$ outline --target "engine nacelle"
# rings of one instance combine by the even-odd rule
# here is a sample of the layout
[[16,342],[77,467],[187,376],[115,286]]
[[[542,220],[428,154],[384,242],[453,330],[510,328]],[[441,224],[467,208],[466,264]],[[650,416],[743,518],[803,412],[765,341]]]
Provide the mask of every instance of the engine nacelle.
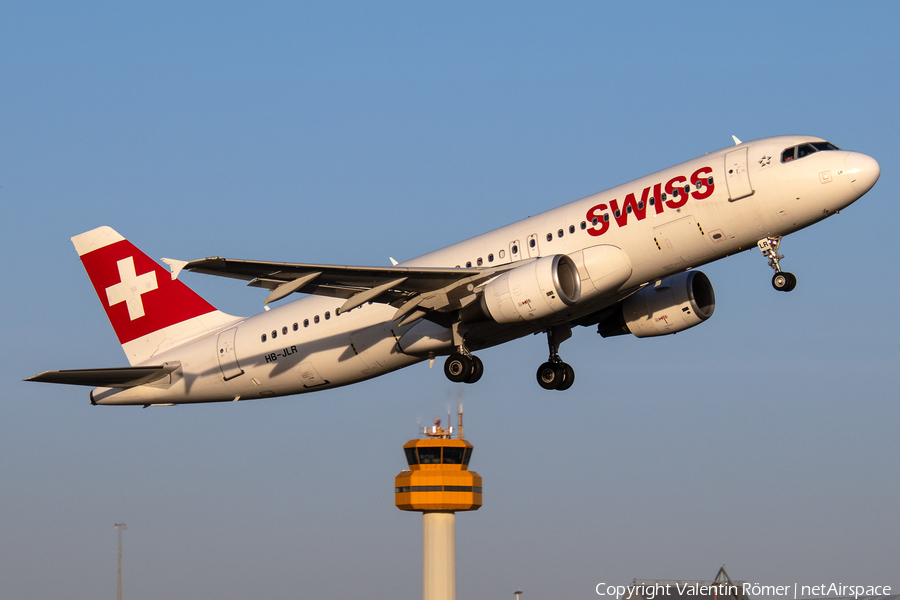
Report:
[[500,323],[510,323],[534,320],[554,314],[577,302],[581,294],[581,281],[577,267],[570,257],[563,255],[554,255],[541,258],[506,272],[488,283],[478,300],[465,307],[461,312],[462,319],[467,322],[475,322],[488,318]]
[[662,280],[656,285],[648,285],[616,305],[614,312],[601,320],[598,324],[598,332],[604,337],[608,337],[630,333],[639,338],[673,334],[697,325],[712,316],[715,306],[715,298],[713,288],[707,276],[699,271],[687,271]]

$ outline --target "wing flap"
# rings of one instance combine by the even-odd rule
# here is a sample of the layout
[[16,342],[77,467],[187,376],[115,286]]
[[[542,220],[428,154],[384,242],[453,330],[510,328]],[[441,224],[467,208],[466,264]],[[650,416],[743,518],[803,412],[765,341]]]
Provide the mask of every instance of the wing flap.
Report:
[[246,280],[249,286],[268,289],[273,292],[267,302],[271,302],[295,292],[348,299],[341,311],[349,310],[365,302],[372,301],[403,308],[398,317],[410,312],[414,309],[441,312],[457,309],[462,299],[472,294],[474,289],[496,275],[519,266],[522,262],[486,268],[390,267],[373,267],[252,261],[213,257],[184,263],[183,269],[193,272]]
[[[182,269],[199,273],[241,279],[250,281],[257,280],[282,284],[319,272],[316,283],[337,286],[349,287],[372,288],[402,278],[406,278],[402,285],[396,288],[410,293],[428,291],[443,287],[462,278],[492,270],[488,269],[437,268],[429,267],[416,268],[402,267],[376,267],[270,262],[229,259],[214,257],[187,262]],[[307,293],[304,286],[297,291]]]
[[95,387],[124,388],[134,387],[155,382],[168,376],[181,367],[180,361],[156,366],[145,366],[47,371],[25,379],[25,381],[31,381]]

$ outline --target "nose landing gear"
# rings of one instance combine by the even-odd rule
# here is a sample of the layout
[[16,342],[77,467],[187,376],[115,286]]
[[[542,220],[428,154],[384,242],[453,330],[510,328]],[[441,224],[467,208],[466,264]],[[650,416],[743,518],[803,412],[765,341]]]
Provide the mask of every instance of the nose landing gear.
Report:
[[777,252],[783,236],[777,236],[773,237],[767,237],[759,240],[757,244],[760,250],[768,260],[768,265],[776,271],[772,279],[773,288],[779,291],[789,292],[795,288],[797,283],[797,277],[791,273],[782,271],[780,267],[780,260],[785,257]]
[[568,389],[573,385],[575,376],[574,369],[568,364],[562,361],[558,353],[560,344],[571,336],[571,328],[568,324],[551,328],[547,332],[550,355],[548,360],[539,367],[536,374],[538,383],[543,389],[563,391]]

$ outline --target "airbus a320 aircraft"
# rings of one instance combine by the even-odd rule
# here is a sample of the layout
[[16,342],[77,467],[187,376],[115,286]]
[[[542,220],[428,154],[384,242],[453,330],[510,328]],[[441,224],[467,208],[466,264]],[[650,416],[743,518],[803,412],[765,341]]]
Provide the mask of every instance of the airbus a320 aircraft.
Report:
[[[391,267],[363,267],[207,258],[188,262],[165,259],[169,272],[107,226],[71,238],[132,367],[44,372],[27,380],[92,386],[92,405],[161,405],[240,400],[311,392],[360,382],[436,356],[446,356],[445,375],[454,382],[475,383],[483,375],[483,362],[472,352],[535,333],[546,332],[550,357],[537,370],[538,385],[549,390],[567,390],[574,382],[574,370],[559,357],[559,345],[571,335],[572,326],[595,326],[603,337],[627,334],[648,337],[677,333],[705,321],[713,314],[716,299],[709,279],[694,267],[758,246],[775,272],[771,283],[777,291],[791,291],[797,283],[795,276],[780,269],[782,237],[811,225],[852,204],[874,186],[881,172],[877,162],[865,154],[843,151],[821,138],[787,135],[758,140],[723,149]],[[306,296],[246,319],[221,313],[177,279],[184,270],[246,280],[250,286],[268,289],[267,305],[298,292]]]

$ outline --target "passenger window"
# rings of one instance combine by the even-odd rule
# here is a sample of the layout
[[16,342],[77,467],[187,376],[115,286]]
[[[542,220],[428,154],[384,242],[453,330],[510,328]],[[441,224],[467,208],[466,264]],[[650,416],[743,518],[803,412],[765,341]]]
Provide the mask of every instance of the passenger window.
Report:
[[262,334],[261,336],[261,340],[262,342],[266,342],[267,340],[267,336],[266,334]]
[[331,315],[330,316],[330,311],[326,311],[324,316],[326,320],[329,320]]
[[557,235],[559,238],[563,237],[564,233],[563,229],[559,229],[557,233]]
[[494,256],[492,253],[488,255],[488,262],[493,262],[494,258]]
[[471,268],[472,264],[471,261],[467,261],[466,264],[466,268]]
[[502,259],[505,257],[505,250],[502,250],[502,248],[499,252],[499,258]]
[[477,266],[479,266],[479,267],[483,265],[483,260],[480,256],[477,260]]
[[585,230],[587,225],[585,221],[582,221],[580,226],[582,230]]
[[592,221],[592,225],[595,226],[599,224],[599,220],[597,217],[593,217]]
[[511,250],[513,254],[517,254],[518,252],[518,247],[517,245],[513,245]]
[[273,330],[271,333],[272,340],[273,339],[277,338],[277,331]]
[[285,325],[282,329],[282,333],[283,335],[287,335],[288,331],[288,327],[286,326]]
[[303,324],[304,327],[308,327],[309,325],[309,319],[304,319]]
[[574,225],[570,225],[569,228],[569,233],[572,234],[575,232],[575,227]]
[[295,322],[293,325],[293,331],[297,332],[299,328],[299,324]]
[[552,233],[548,233],[546,236],[546,238],[548,242],[552,241],[553,238]]
[[315,315],[314,318],[314,323],[317,324],[320,322],[320,318],[319,315]]
[[536,246],[536,240],[532,238],[529,242],[530,247],[533,248]]

